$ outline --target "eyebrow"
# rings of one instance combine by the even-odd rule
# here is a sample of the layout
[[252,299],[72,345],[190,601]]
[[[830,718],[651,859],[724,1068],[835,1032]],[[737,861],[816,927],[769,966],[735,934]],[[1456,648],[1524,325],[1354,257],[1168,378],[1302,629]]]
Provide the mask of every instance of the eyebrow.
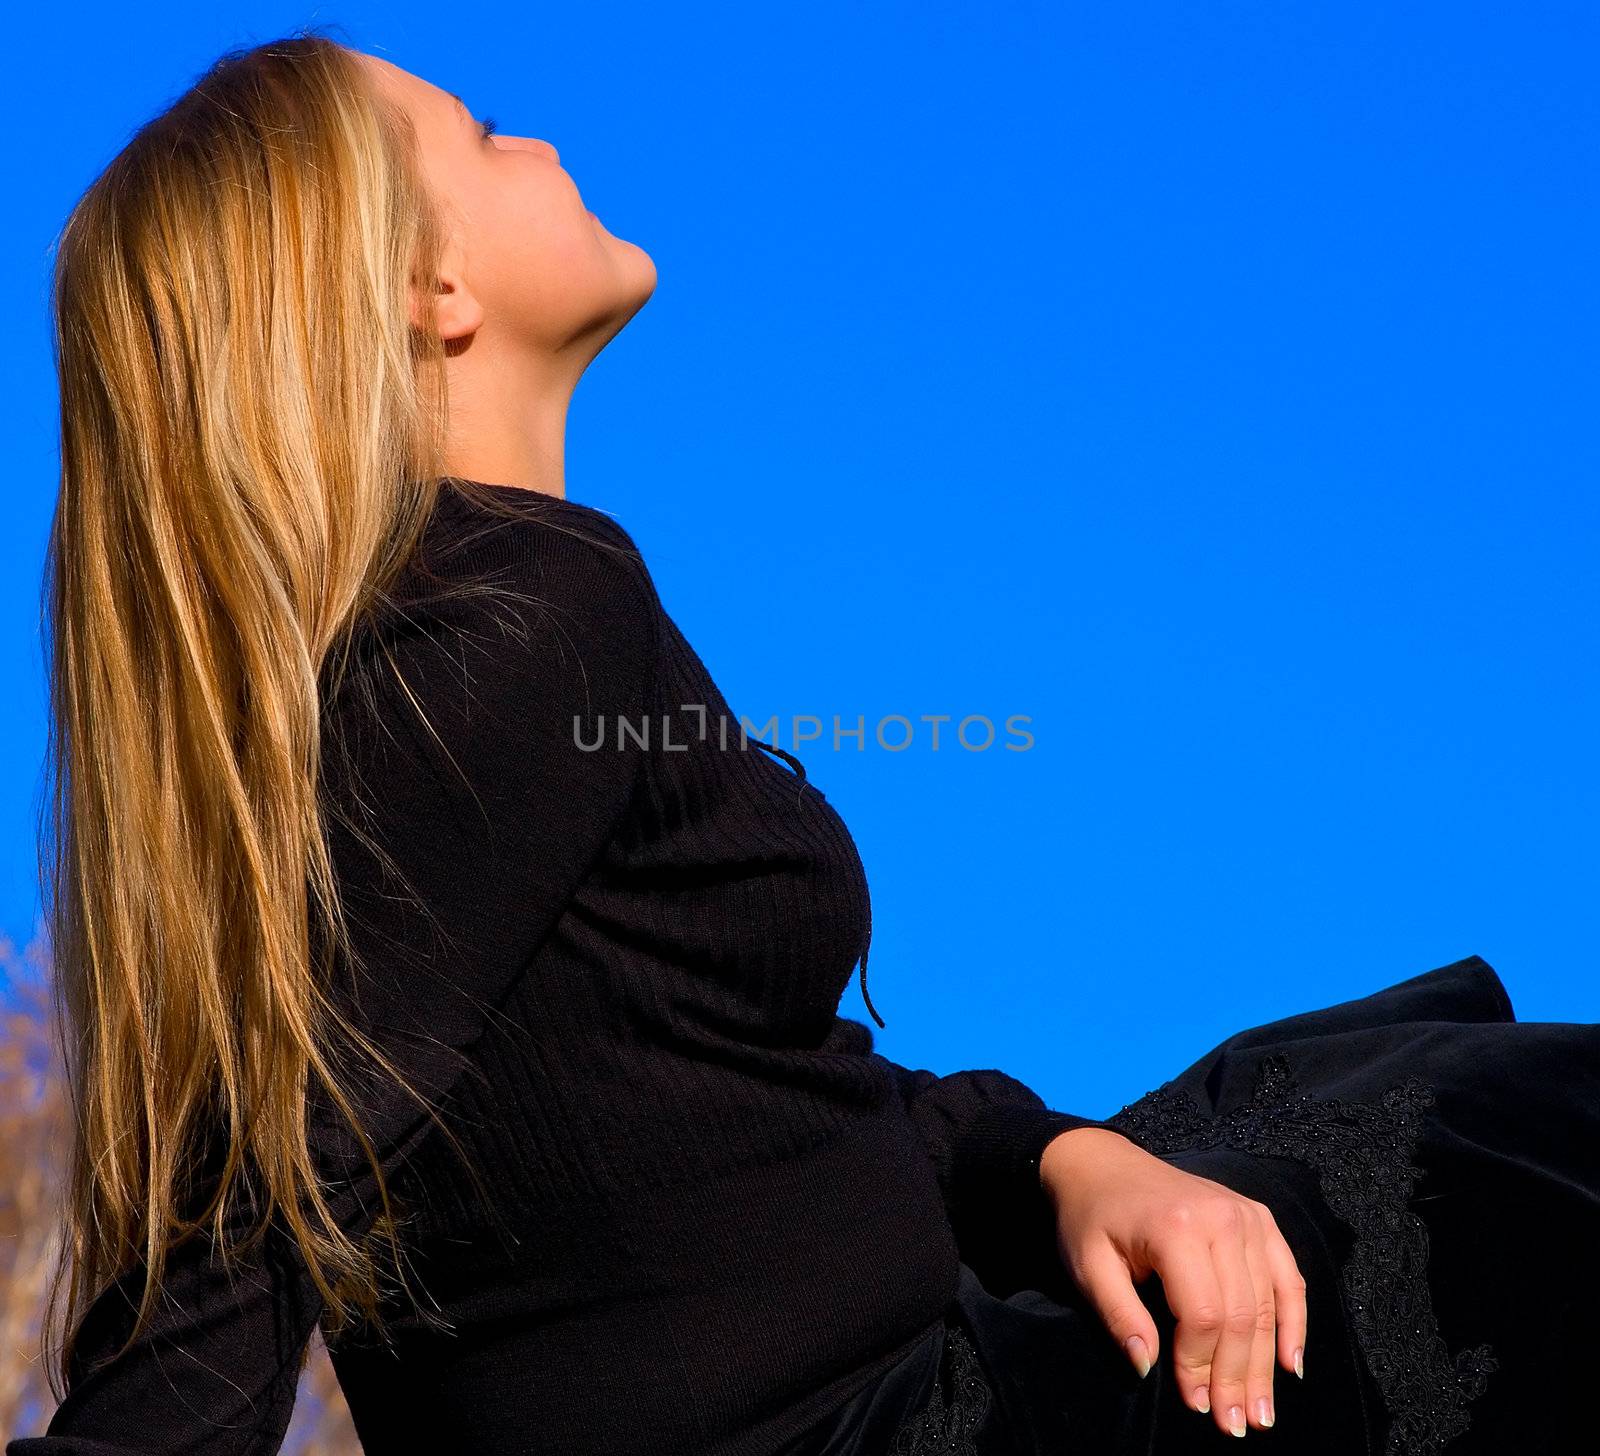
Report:
[[465,120],[472,121],[473,119],[470,109],[459,95],[452,91],[447,92],[453,99]]

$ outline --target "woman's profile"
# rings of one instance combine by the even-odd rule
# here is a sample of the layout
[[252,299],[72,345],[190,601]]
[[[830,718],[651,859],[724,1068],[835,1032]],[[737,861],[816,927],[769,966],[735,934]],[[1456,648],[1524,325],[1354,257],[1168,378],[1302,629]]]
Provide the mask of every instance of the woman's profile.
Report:
[[49,1368],[60,1403],[43,1434],[15,1434],[7,1456],[269,1453],[283,1444],[308,1343],[320,1328],[368,1456],[433,1451],[625,1456],[1174,1456],[1248,1434],[1288,1453],[1430,1456],[1587,1449],[1594,1429],[1571,1374],[1600,1354],[1600,1025],[1518,1021],[1498,974],[1477,955],[1234,1035],[1108,1119],[1065,1113],[996,1068],[941,1076],[889,1062],[839,1002],[869,958],[869,886],[848,829],[795,757],[745,734],[618,520],[565,494],[565,416],[579,377],[654,292],[654,263],[592,214],[548,142],[502,134],[435,82],[312,33],[230,53],[128,143],[79,200],[61,236],[54,289],[63,450],[47,577],[53,780],[46,892],[74,1132]]

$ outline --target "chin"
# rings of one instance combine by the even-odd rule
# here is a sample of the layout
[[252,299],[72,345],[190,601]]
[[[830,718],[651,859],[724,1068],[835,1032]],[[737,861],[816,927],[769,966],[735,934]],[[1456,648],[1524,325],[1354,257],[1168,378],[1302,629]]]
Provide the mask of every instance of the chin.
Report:
[[651,256],[639,245],[617,240],[625,251],[625,256],[622,261],[633,292],[637,294],[639,305],[647,300],[654,292],[657,282],[657,268]]

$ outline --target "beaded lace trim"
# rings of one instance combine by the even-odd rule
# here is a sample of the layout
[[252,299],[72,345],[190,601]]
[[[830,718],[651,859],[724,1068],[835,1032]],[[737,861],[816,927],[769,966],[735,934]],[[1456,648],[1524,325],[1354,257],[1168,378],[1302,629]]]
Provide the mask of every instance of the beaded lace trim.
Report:
[[[942,1354],[940,1375],[927,1404],[898,1427],[891,1450],[891,1456],[977,1456],[976,1436],[990,1407],[992,1394],[984,1378],[974,1347],[963,1329],[949,1325]],[[951,1393],[948,1404],[942,1388],[947,1377]]]
[[1438,1329],[1427,1276],[1429,1240],[1425,1222],[1407,1207],[1414,1180],[1424,1172],[1410,1163],[1424,1109],[1434,1102],[1433,1090],[1413,1075],[1387,1090],[1378,1104],[1315,1098],[1299,1090],[1285,1055],[1272,1054],[1259,1061],[1251,1100],[1218,1118],[1202,1113],[1190,1094],[1165,1085],[1146,1093],[1106,1121],[1154,1155],[1222,1145],[1263,1155],[1291,1158],[1316,1169],[1327,1206],[1354,1230],[1356,1237],[1342,1272],[1347,1306],[1357,1341],[1391,1418],[1383,1450],[1386,1456],[1434,1456],[1471,1424],[1467,1404],[1483,1392],[1488,1374],[1499,1366],[1488,1343],[1465,1349],[1452,1358]]

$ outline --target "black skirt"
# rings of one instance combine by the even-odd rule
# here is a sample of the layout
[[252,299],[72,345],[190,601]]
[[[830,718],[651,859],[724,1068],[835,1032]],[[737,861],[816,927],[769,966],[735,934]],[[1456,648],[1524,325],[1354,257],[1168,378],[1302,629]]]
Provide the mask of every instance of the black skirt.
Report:
[[[1289,1456],[1493,1456],[1600,1451],[1600,1422],[1587,1381],[1600,1359],[1600,1024],[1518,1021],[1501,980],[1476,955],[1346,1002],[1238,1032],[1110,1120],[1149,1152],[1269,1205],[1309,1287],[1304,1380],[1274,1369],[1275,1424],[1246,1438]],[[963,1264],[959,1294],[924,1342],[817,1431],[811,1456],[1175,1456],[1229,1449],[1214,1416],[1189,1409],[1171,1375],[1174,1320],[1155,1277],[1138,1289],[1160,1330],[1161,1356],[1142,1381],[1085,1300],[1030,1289],[996,1299]]]

